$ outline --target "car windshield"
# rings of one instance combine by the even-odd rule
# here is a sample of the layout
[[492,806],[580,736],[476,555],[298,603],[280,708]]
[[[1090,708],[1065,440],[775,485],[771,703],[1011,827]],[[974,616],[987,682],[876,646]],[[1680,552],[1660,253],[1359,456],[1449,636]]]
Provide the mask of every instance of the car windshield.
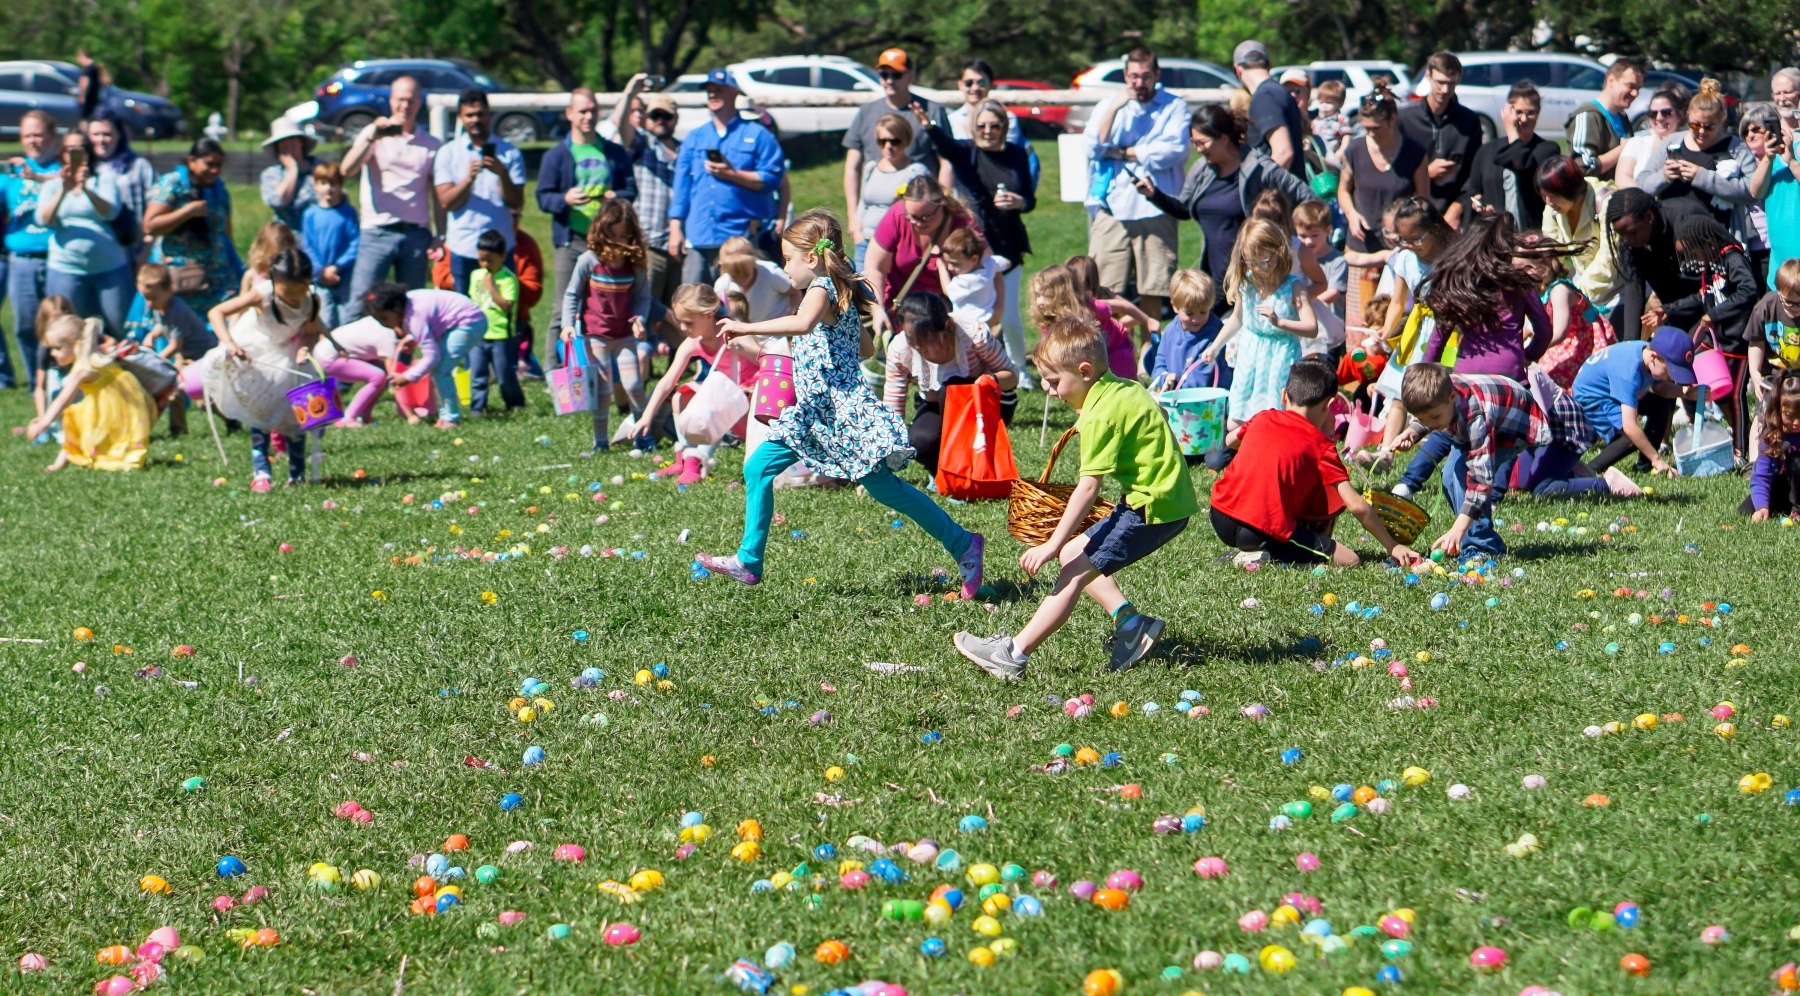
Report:
[[475,83],[485,90],[494,91],[502,89],[502,85],[490,76],[484,73],[477,72],[471,74]]

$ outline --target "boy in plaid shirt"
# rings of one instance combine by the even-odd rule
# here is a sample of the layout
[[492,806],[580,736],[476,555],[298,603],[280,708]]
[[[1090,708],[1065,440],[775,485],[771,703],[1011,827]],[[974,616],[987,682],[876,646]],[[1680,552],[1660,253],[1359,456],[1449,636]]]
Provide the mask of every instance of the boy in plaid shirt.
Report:
[[1443,431],[1451,437],[1455,447],[1444,465],[1442,477],[1447,500],[1459,510],[1455,521],[1431,548],[1453,557],[1465,552],[1500,556],[1507,548],[1492,524],[1492,507],[1501,499],[1512,465],[1522,451],[1551,444],[1556,439],[1550,423],[1524,384],[1497,375],[1456,375],[1440,364],[1419,362],[1408,366],[1401,386],[1402,404],[1414,419],[1397,443],[1402,449],[1433,431]]

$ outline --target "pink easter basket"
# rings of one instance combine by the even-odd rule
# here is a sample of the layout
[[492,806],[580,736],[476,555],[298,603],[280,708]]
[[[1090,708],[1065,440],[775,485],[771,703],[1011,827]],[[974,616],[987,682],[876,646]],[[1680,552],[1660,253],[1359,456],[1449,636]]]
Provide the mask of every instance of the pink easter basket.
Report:
[[765,354],[761,360],[756,378],[756,385],[753,415],[760,423],[769,424],[779,418],[785,410],[796,403],[797,397],[793,376],[792,357],[784,355]]

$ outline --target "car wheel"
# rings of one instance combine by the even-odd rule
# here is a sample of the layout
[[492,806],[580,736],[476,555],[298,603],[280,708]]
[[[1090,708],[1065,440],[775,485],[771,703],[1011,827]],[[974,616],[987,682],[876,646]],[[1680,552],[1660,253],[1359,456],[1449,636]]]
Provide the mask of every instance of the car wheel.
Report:
[[361,111],[353,111],[341,117],[338,122],[338,126],[344,133],[347,139],[351,139],[376,120],[374,115]]
[[1484,115],[1478,115],[1482,136],[1484,142],[1494,141],[1497,137],[1499,133],[1499,129],[1495,122],[1490,118]]
[[515,146],[538,141],[540,134],[540,126],[532,116],[527,114],[509,114],[499,119],[495,127],[495,135]]

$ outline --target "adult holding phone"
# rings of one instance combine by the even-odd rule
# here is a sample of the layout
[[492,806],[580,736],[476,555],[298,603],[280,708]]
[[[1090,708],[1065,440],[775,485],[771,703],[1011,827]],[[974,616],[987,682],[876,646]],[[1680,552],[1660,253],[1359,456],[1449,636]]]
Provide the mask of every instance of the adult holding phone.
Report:
[[1785,68],[1776,72],[1771,82],[1773,101],[1777,110],[1779,135],[1767,140],[1750,181],[1754,195],[1761,200],[1766,220],[1770,252],[1767,267],[1769,289],[1774,290],[1774,276],[1786,260],[1800,257],[1800,163],[1796,159],[1796,144],[1800,139],[1800,70]]
[[458,120],[463,135],[439,148],[434,159],[433,176],[436,197],[447,213],[444,235],[454,290],[467,295],[471,273],[480,268],[477,243],[484,232],[497,231],[505,241],[505,255],[510,255],[515,241],[512,211],[523,207],[526,176],[523,156],[516,147],[492,135],[490,108],[486,91],[470,86],[458,95]]
[[669,215],[669,255],[683,258],[682,283],[711,283],[719,277],[716,262],[720,246],[731,237],[744,236],[755,242],[765,221],[777,216],[776,196],[786,172],[784,154],[774,134],[758,122],[743,119],[735,105],[741,92],[728,70],[719,67],[708,73],[705,86],[709,119],[688,133],[677,157]]
[[341,163],[346,178],[360,174],[360,233],[346,321],[362,316],[364,295],[392,271],[395,280],[409,289],[425,288],[429,277],[433,222],[440,219],[433,184],[433,160],[442,143],[419,124],[418,117],[425,101],[416,78],[401,75],[390,86],[388,115],[376,119],[359,132]]
[[49,230],[47,294],[68,297],[80,317],[102,317],[109,336],[123,338],[125,318],[136,291],[128,258],[110,224],[120,211],[118,191],[112,177],[95,172],[90,141],[80,130],[72,130],[62,138],[62,172],[41,186],[36,211],[37,222]]
[[46,293],[49,232],[37,223],[35,210],[42,182],[61,171],[56,123],[46,111],[35,109],[23,113],[18,133],[23,155],[6,161],[10,175],[0,177],[0,185],[5,213],[5,247],[7,251],[8,290],[13,301],[14,329],[21,353],[17,376],[5,346],[4,336],[0,336],[0,388],[35,384],[37,353],[35,318],[38,305]]

